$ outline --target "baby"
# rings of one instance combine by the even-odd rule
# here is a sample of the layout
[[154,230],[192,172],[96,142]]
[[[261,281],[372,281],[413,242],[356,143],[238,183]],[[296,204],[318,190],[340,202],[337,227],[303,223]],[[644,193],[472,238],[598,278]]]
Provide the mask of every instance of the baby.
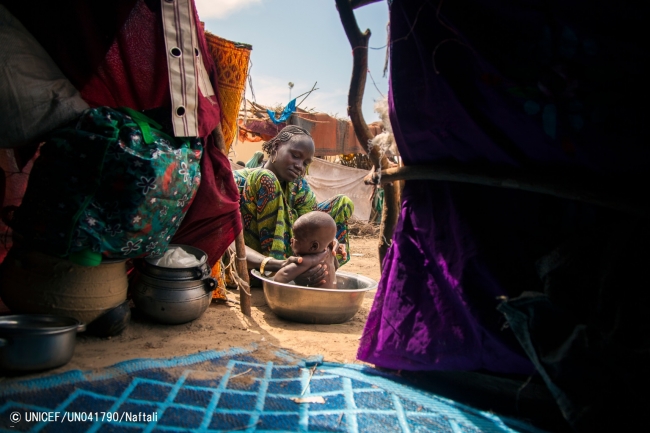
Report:
[[320,259],[317,255],[327,250],[329,252],[325,257],[324,262],[327,266],[328,271],[324,278],[325,282],[316,283],[312,286],[324,288],[336,288],[335,264],[336,258],[333,252],[336,244],[336,224],[333,218],[327,213],[318,211],[312,211],[301,216],[296,220],[293,226],[294,237],[290,240],[294,255],[303,257],[302,263],[292,263],[280,269],[274,277],[275,282],[287,283],[317,264]]

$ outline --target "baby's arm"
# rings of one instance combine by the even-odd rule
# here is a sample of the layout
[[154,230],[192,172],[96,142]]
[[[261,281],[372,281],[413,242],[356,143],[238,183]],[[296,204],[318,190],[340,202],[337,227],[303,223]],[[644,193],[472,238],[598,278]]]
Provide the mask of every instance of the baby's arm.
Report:
[[287,283],[294,280],[296,276],[301,274],[312,267],[311,265],[305,265],[305,261],[304,257],[302,263],[291,263],[283,267],[276,273],[274,277],[274,281],[282,283]]

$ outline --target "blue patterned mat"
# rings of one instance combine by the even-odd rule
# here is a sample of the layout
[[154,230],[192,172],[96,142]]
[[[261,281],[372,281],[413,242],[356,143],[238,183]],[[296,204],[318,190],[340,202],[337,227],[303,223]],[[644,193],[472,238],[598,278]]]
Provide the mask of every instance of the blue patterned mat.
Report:
[[321,359],[301,360],[283,351],[263,353],[254,349],[234,349],[226,352],[209,352],[169,359],[143,359],[124,362],[102,370],[84,372],[78,370],[31,380],[11,380],[0,383],[0,430],[10,432],[22,431],[37,432],[232,432],[412,432],[474,433],[505,432],[540,432],[534,428],[518,421],[479,411],[443,398],[414,389],[370,368],[353,365],[323,363]]

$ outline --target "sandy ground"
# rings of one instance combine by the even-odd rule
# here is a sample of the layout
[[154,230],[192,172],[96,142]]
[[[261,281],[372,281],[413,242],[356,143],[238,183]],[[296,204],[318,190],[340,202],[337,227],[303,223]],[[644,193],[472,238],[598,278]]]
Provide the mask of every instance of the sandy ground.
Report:
[[[190,323],[179,325],[168,325],[158,324],[134,314],[129,325],[121,335],[110,338],[99,338],[81,333],[77,337],[75,352],[71,361],[63,367],[41,374],[50,374],[74,369],[89,370],[108,366],[121,361],[137,358],[153,358],[178,356],[209,350],[224,350],[234,347],[247,347],[254,343],[261,347],[277,347],[290,350],[299,355],[309,356],[321,354],[327,362],[357,363],[356,354],[360,337],[376,291],[367,292],[361,310],[347,323],[331,325],[309,325],[283,320],[274,315],[266,304],[262,289],[252,289],[252,318],[242,315],[238,303],[212,303],[200,318]],[[380,276],[376,237],[350,237],[351,259],[341,270],[364,275],[378,281]],[[229,294],[234,299],[238,299],[238,294]]]

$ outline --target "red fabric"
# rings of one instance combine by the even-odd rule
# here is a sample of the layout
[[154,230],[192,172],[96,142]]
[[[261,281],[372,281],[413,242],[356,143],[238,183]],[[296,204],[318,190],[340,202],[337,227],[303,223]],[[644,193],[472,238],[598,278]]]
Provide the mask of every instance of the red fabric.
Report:
[[[57,1],[45,0],[1,0],[5,7],[18,19],[43,47],[57,64],[66,77],[79,89],[83,88],[103,61],[118,32],[122,27],[137,3],[144,0],[61,0]],[[152,8],[160,8],[158,0],[147,0],[143,3],[151,4]]]
[[[239,206],[239,191],[234,181],[229,159],[217,148],[211,133],[220,122],[220,112],[218,104],[200,95],[198,108],[199,134],[204,138],[205,148],[204,155],[201,163],[202,181],[193,203],[179,229],[173,239],[174,243],[191,245],[201,249],[207,253],[210,267],[213,267],[242,228]],[[216,67],[209,51],[203,30],[199,32],[199,45],[205,67],[210,77],[213,87],[216,91],[217,76]],[[195,20],[200,29],[200,21],[194,4]]]
[[286,125],[285,121],[279,124],[275,124],[269,119],[264,120],[260,120],[248,119],[246,123],[243,126],[247,129],[253,132],[272,137],[276,136],[280,132]]
[[[104,0],[88,3],[84,0],[67,0],[54,6],[41,0],[10,1],[14,13],[40,42],[91,106],[129,107],[138,110],[143,110],[171,106],[160,2],[146,0],[123,0],[112,3]],[[204,139],[205,149],[201,164],[202,182],[191,207],[172,242],[191,245],[207,252],[211,267],[220,257],[242,227],[238,204],[239,194],[234,182],[228,159],[217,148],[211,134],[220,121],[220,108],[215,96],[209,99],[199,95],[198,107],[199,135]],[[216,91],[216,68],[207,48],[204,33],[199,30],[199,45],[205,66]],[[197,27],[202,28],[193,2]],[[97,53],[105,53],[103,59]]]
[[79,89],[82,96],[92,107],[103,106],[117,107],[126,106],[136,110],[145,110],[161,107],[170,106],[170,92],[167,72],[166,51],[162,25],[162,20],[159,7],[153,10],[147,7],[143,1],[138,0],[114,40],[103,60]]

